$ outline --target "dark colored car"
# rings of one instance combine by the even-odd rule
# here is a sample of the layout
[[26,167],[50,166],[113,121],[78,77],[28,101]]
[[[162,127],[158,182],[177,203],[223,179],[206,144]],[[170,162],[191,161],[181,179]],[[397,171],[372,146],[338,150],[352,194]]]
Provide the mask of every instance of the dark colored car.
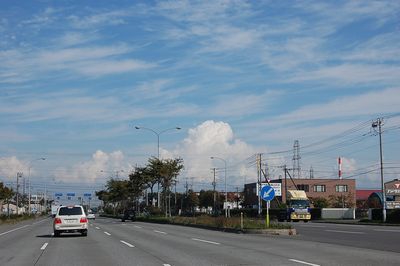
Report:
[[121,221],[124,222],[127,220],[129,220],[134,221],[136,217],[136,214],[134,210],[125,210],[122,216]]

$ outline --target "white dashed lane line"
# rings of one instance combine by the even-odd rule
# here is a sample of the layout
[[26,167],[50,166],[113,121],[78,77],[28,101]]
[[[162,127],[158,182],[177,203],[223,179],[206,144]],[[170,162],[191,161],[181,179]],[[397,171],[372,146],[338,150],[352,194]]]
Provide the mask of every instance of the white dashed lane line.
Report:
[[365,234],[365,232],[349,231],[332,230],[331,230],[326,230],[324,231],[331,232],[340,233],[355,234]]
[[42,247],[39,249],[44,250],[45,250],[48,244],[49,243],[44,243]]
[[31,225],[24,225],[26,226],[19,227],[2,233],[0,233],[0,236],[13,232],[27,227]]
[[295,262],[306,265],[315,266],[320,266],[320,265],[307,262],[299,260],[293,259],[289,259],[290,261]]
[[133,248],[135,246],[125,241],[121,240],[120,241],[120,242],[128,246],[129,247]]
[[94,227],[99,230],[101,228],[98,227]]
[[220,243],[206,240],[194,238],[191,238],[192,240],[202,242],[216,245],[220,245]]
[[386,229],[374,229],[374,231],[383,232],[391,232],[400,233],[400,230],[396,230]]
[[165,232],[156,230],[152,230],[155,232],[161,234],[168,234]]
[[104,234],[108,235],[109,237],[111,234],[105,231]]
[[143,228],[143,227],[135,225],[134,226],[135,228],[139,228],[139,229]]

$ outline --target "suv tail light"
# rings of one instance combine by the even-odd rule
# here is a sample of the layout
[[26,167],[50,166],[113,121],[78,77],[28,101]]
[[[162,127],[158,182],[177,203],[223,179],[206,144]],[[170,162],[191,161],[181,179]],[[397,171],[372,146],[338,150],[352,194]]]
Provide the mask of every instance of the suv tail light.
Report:
[[87,223],[88,221],[86,217],[82,217],[81,219],[80,217],[80,223]]
[[61,224],[62,222],[60,218],[55,218],[54,223],[57,224]]

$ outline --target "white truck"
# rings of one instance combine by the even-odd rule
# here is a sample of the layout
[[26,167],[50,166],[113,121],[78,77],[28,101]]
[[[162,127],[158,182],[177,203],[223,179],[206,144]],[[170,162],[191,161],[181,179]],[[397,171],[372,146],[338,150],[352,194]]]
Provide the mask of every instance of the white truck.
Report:
[[54,217],[56,216],[58,208],[61,206],[59,205],[57,205],[53,204],[52,206],[51,204],[51,216]]

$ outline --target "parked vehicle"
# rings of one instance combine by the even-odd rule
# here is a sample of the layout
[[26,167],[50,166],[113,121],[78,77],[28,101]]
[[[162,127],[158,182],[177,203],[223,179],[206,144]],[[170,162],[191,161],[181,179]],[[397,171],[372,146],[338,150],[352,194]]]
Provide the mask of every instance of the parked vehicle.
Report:
[[311,219],[310,206],[310,202],[304,190],[287,190],[287,207],[285,211],[280,215],[279,220],[282,221],[284,220],[289,221],[294,221],[296,222],[301,220],[307,222]]
[[88,220],[85,213],[84,208],[80,205],[76,205],[72,206],[60,206],[54,219],[53,228],[54,232],[54,236],[57,237],[62,233],[67,233],[78,232],[82,234],[83,236],[87,236],[88,228]]

